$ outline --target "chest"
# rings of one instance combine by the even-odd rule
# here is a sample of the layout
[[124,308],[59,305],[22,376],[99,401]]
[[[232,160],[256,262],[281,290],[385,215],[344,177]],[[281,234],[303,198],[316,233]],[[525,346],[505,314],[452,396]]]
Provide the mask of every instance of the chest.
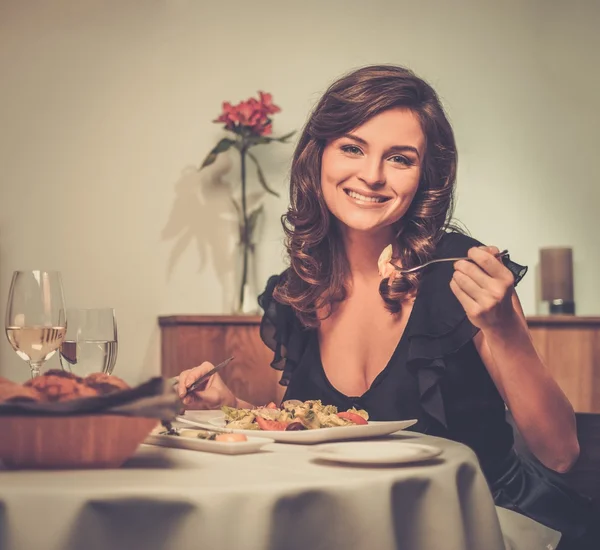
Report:
[[390,314],[378,294],[368,299],[359,295],[349,298],[335,310],[334,314],[322,322],[318,332],[321,363],[327,379],[338,391],[348,396],[361,396],[370,388],[373,382],[389,363],[405,331],[412,308],[412,300],[406,301],[399,314]]

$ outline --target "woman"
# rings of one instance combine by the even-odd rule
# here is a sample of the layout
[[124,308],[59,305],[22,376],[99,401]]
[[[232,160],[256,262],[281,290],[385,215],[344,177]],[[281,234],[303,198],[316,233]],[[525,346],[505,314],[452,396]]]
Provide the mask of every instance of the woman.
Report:
[[[476,452],[497,504],[516,510],[562,532],[564,542],[584,539],[588,502],[553,479],[550,471],[565,473],[576,461],[579,451],[573,409],[535,351],[514,287],[523,272],[516,263],[497,260],[498,248],[485,246],[460,232],[451,222],[457,160],[454,134],[433,88],[408,70],[395,66],[371,66],[356,71],[335,82],[324,94],[305,126],[294,155],[291,176],[291,205],[283,220],[290,266],[283,274],[271,278],[259,300],[265,312],[260,336],[276,352],[272,366],[282,371],[280,399],[318,399],[344,410],[353,406],[366,409],[373,420],[419,418],[414,430],[466,443]],[[253,407],[235,396],[217,374],[184,402],[190,408]],[[402,276],[388,263],[377,259],[390,244],[395,264],[407,269],[435,258],[468,256],[472,261],[439,264]],[[530,450],[546,468],[525,463],[513,452],[513,431],[505,419],[505,403]],[[206,363],[180,375],[180,393],[213,365]]]

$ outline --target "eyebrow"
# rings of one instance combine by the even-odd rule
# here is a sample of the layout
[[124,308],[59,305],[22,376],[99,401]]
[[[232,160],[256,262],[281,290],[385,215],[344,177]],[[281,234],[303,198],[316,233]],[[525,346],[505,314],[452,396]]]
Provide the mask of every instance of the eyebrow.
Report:
[[[394,152],[413,152],[420,160],[420,155],[418,149],[413,146],[407,145],[395,145],[387,149],[385,153],[388,154]],[[365,146],[368,146],[368,142],[361,138],[355,135],[351,134],[343,134],[340,138],[347,138],[352,140]]]

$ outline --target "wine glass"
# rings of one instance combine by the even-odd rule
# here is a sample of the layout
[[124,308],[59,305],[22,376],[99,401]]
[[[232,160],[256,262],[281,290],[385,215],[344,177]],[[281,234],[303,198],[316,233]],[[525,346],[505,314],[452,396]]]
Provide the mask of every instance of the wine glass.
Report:
[[117,328],[115,310],[111,308],[81,309],[71,309],[67,310],[68,326],[66,336],[60,347],[60,360],[63,370],[76,374],[83,377],[95,372],[112,373],[116,361],[118,349]]
[[43,363],[53,355],[65,337],[66,329],[66,317],[63,290],[60,273],[55,271],[34,271],[15,271],[12,278],[7,305],[5,325],[8,340],[19,357],[29,362],[32,378],[38,376]]

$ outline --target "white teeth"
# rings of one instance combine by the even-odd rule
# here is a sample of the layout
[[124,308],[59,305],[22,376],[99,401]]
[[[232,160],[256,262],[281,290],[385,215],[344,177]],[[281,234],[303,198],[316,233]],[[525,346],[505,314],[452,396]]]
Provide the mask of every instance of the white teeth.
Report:
[[385,198],[371,197],[367,197],[360,194],[351,190],[346,193],[351,197],[355,199],[363,202],[380,203],[385,201],[386,199]]

